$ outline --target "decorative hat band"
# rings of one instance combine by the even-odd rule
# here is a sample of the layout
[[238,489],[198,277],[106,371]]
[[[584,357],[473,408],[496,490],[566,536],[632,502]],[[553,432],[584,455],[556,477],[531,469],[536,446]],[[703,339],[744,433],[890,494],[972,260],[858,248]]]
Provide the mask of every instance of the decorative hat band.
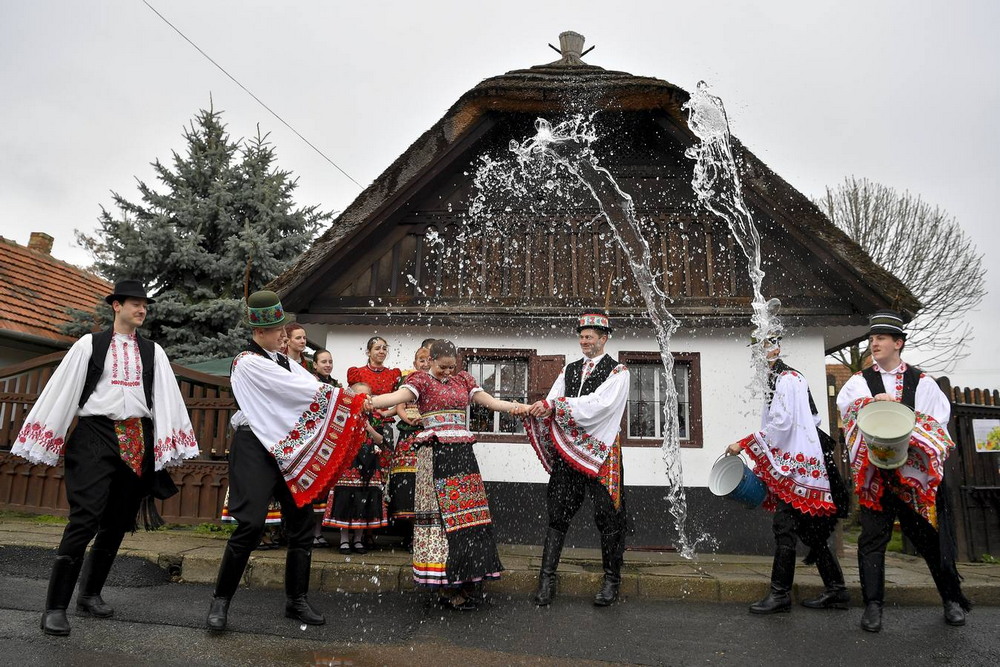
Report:
[[262,327],[267,327],[283,323],[285,315],[282,307],[279,302],[278,304],[261,307],[260,308],[248,307],[248,315],[251,326]]
[[608,317],[603,314],[585,314],[580,317],[578,328],[590,328],[590,327],[607,329],[610,330],[610,325]]

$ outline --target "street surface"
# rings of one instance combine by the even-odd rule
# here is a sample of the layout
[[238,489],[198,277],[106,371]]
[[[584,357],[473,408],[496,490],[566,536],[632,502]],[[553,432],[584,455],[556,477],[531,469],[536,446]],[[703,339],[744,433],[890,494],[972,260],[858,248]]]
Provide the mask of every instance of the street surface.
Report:
[[493,665],[526,664],[582,665],[606,663],[656,665],[846,665],[883,664],[980,666],[1000,664],[1000,607],[975,608],[965,628],[952,628],[943,624],[940,607],[887,607],[883,633],[874,636],[859,629],[860,610],[818,612],[796,607],[790,615],[751,617],[743,605],[689,602],[660,602],[632,599],[602,610],[579,598],[559,598],[550,609],[538,609],[525,597],[492,596],[477,612],[455,612],[432,605],[424,593],[358,594],[312,593],[309,599],[328,617],[326,626],[306,627],[284,617],[281,590],[241,589],[231,605],[229,632],[215,636],[203,628],[212,588],[205,585],[170,583],[166,573],[147,561],[125,556],[116,563],[103,597],[117,609],[113,619],[101,620],[69,614],[73,634],[64,638],[44,636],[38,628],[53,551],[37,547],[0,547],[0,571],[5,593],[0,604],[0,665],[79,665],[107,667],[146,665]]

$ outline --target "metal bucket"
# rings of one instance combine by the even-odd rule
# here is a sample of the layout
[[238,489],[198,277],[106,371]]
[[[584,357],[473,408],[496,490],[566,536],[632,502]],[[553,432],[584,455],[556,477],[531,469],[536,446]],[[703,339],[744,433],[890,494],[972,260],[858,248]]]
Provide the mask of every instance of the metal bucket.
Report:
[[897,469],[907,461],[909,440],[916,421],[914,411],[901,403],[890,401],[874,401],[863,407],[858,413],[857,425],[865,439],[870,463],[881,469]]
[[709,475],[709,489],[715,495],[728,498],[737,502],[750,509],[758,507],[766,498],[767,490],[766,486],[745,464],[740,456],[723,456],[714,463]]

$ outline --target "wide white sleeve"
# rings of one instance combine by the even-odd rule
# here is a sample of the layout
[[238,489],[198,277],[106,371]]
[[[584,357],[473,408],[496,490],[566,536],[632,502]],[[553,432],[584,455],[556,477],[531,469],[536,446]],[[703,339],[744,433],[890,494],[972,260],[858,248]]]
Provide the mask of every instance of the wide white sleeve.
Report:
[[562,397],[565,393],[565,375],[566,367],[564,367],[550,389],[546,398],[547,402],[557,398]]
[[308,409],[324,387],[329,388],[307,372],[301,373],[286,370],[270,359],[256,354],[245,354],[237,357],[230,379],[233,393],[248,424],[261,442],[269,448],[288,437],[291,432],[315,431],[319,425],[315,423],[307,429],[299,422],[304,412],[316,412]]
[[35,463],[56,465],[64,450],[67,431],[79,409],[78,405],[85,384],[87,368],[92,354],[92,335],[87,334],[73,344],[45,386],[28,415],[11,449],[12,453]]
[[873,398],[867,383],[861,374],[854,374],[843,386],[837,396],[837,405],[842,419],[846,420],[847,414],[856,401],[863,398]]
[[613,443],[619,432],[622,417],[627,403],[630,381],[630,374],[626,367],[620,366],[592,393],[584,396],[560,398],[557,404],[567,407],[574,422],[590,435],[601,442],[609,444]]
[[185,459],[198,457],[199,449],[189,415],[167,355],[159,345],[155,343],[152,417],[154,434],[155,470],[160,470],[165,466],[177,465]]
[[777,380],[774,393],[770,405],[763,415],[762,428],[764,438],[769,445],[785,451],[805,451],[803,441],[811,443],[818,440],[808,400],[808,385],[802,376],[791,373],[784,373]]
[[929,376],[925,375],[919,380],[916,390],[914,405],[915,410],[931,417],[941,425],[947,429],[950,420],[951,404],[947,397],[937,384],[935,380]]

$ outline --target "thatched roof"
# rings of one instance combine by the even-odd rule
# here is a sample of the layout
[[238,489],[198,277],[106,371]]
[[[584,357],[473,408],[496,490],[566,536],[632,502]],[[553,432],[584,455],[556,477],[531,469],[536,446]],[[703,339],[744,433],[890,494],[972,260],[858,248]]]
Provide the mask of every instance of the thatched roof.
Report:
[[[680,133],[682,142],[689,146],[698,140],[689,130],[682,106],[690,97],[686,91],[664,80],[605,69],[583,63],[578,54],[571,53],[552,63],[509,72],[483,81],[464,94],[437,123],[425,132],[338,216],[331,226],[295,264],[268,286],[280,294],[290,309],[303,310],[318,285],[312,282],[335,253],[368,225],[402,204],[414,183],[491,115],[509,113],[550,114],[599,108],[626,112],[655,111],[667,114]],[[736,149],[746,171],[744,196],[758,205],[779,213],[796,237],[809,245],[820,243],[837,258],[838,271],[851,274],[851,282],[862,286],[872,300],[912,315],[920,305],[901,282],[873,262],[857,244],[835,227],[813,203],[737,143]]]

